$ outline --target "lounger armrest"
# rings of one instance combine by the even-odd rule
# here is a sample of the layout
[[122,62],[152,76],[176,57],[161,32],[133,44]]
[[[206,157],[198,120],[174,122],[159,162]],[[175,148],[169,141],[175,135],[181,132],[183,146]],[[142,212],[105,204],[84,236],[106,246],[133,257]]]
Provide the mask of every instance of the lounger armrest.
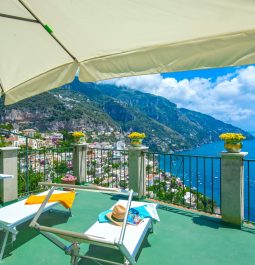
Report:
[[126,209],[125,216],[121,232],[119,240],[119,244],[122,244],[123,242],[123,241],[125,234],[127,223],[128,214],[130,209],[133,195],[133,190],[130,190],[129,196]]
[[[37,184],[40,185],[50,187],[51,187],[70,188],[87,191],[96,191],[100,192],[111,193],[124,194],[129,195],[129,191],[123,190],[124,189],[112,188],[108,188],[95,185],[82,186],[78,185],[64,184],[58,183],[40,182]],[[139,194],[133,192],[133,195],[137,196]]]
[[117,245],[114,240],[112,241],[106,239],[102,237],[99,237],[90,235],[86,235],[82,233],[79,233],[71,231],[44,226],[42,226],[37,223],[36,223],[34,227],[36,229],[41,232],[46,232],[54,234],[65,240],[66,240],[72,243],[75,242],[81,243],[86,242],[88,242],[94,244],[106,246],[114,248],[117,248]]

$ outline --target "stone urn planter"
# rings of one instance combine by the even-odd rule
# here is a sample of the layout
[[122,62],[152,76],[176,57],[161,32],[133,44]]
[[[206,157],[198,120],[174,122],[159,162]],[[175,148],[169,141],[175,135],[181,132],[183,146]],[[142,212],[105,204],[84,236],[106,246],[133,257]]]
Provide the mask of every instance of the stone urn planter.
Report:
[[130,142],[131,146],[135,147],[139,147],[143,145],[142,144],[143,139],[135,138],[133,138],[133,140],[132,138]]
[[225,150],[230,153],[237,153],[241,152],[242,146],[243,146],[242,142],[225,142],[224,145]]
[[83,137],[75,137],[74,139],[74,143],[77,144],[81,144],[85,142],[85,138]]
[[246,137],[241,134],[235,133],[225,133],[220,135],[219,138],[224,141],[224,147],[227,152],[232,153],[240,153],[243,145],[242,144],[242,139],[243,141]]
[[142,146],[142,142],[145,137],[146,137],[144,133],[132,132],[134,133],[129,134],[128,137],[130,140],[130,142],[131,146],[136,147],[140,147]]
[[82,132],[76,131],[78,132],[73,132],[72,134],[74,141],[75,144],[80,144],[85,142],[85,134]]

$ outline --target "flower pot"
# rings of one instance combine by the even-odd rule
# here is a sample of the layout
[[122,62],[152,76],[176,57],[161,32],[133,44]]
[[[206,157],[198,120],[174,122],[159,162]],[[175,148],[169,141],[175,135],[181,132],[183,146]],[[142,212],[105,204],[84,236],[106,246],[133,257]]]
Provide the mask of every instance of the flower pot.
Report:
[[227,152],[232,153],[237,153],[241,152],[242,146],[242,142],[230,142],[226,141],[224,144],[224,148],[225,148]]
[[131,146],[135,147],[139,147],[143,145],[142,144],[143,139],[133,138],[131,140]]
[[[63,184],[75,185],[76,183],[77,178],[76,178],[69,180],[65,178],[62,178],[61,181],[62,185]],[[72,190],[74,189],[68,188],[63,188],[63,190],[68,191]]]

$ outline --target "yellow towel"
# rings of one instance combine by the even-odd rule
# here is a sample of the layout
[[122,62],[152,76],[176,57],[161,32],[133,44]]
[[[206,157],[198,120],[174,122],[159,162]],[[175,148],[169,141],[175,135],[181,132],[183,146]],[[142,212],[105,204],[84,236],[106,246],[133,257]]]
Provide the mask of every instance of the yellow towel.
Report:
[[[71,191],[71,192],[60,193],[51,195],[51,196],[48,202],[57,202],[57,201],[62,204],[65,208],[71,208],[75,198],[75,192]],[[25,203],[26,204],[40,204],[45,200],[46,196],[47,195],[36,196],[38,195],[31,195],[27,200]]]

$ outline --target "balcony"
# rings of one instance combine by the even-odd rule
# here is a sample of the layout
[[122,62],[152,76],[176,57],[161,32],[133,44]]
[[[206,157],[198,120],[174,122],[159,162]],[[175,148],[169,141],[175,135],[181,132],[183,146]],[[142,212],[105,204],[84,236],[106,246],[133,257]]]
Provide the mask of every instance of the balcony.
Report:
[[[255,259],[255,253],[253,247],[255,240],[255,230],[252,223],[255,219],[255,211],[253,205],[255,193],[253,170],[255,166],[255,161],[239,158],[232,165],[233,159],[228,160],[218,157],[207,157],[172,154],[163,154],[133,150],[140,154],[133,156],[126,150],[118,151],[117,159],[114,150],[89,148],[79,145],[77,149],[72,147],[64,148],[21,151],[15,153],[12,161],[16,161],[17,167],[2,155],[2,161],[7,165],[3,168],[17,173],[16,183],[20,197],[40,191],[39,181],[59,181],[64,172],[75,174],[81,180],[102,186],[127,188],[135,184],[133,178],[139,175],[143,177],[146,199],[158,202],[159,206],[158,210],[161,222],[155,226],[155,232],[147,237],[137,258],[139,264],[195,264],[198,260],[203,264],[249,264]],[[54,264],[69,264],[69,257],[36,231],[30,228],[28,222],[18,227],[19,233],[15,242],[9,246],[4,257],[4,264],[39,264],[50,264],[54,258]],[[99,213],[111,207],[119,199],[114,195],[80,191],[73,208],[73,217],[68,217],[60,213],[48,213],[43,215],[40,223],[53,227],[66,229],[78,232],[84,232],[95,222]],[[235,201],[234,214],[239,218],[237,222],[249,221],[237,229],[223,223],[223,214],[228,215],[228,205],[232,203],[231,198],[226,190],[226,183],[222,182],[222,176],[227,177],[226,169],[230,166],[238,167],[231,174],[231,179],[234,175],[244,183],[244,194],[240,201]],[[81,247],[83,253],[89,252],[100,258],[106,255],[114,260],[121,258],[119,253],[85,245]],[[79,261],[79,264],[96,264],[91,261]],[[243,209],[237,207],[244,204],[244,217],[239,215]],[[236,191],[241,193],[242,187],[237,187]],[[231,191],[234,198],[238,197],[235,192]],[[225,209],[222,209],[222,203],[225,199]],[[76,168],[83,169],[78,172]]]
[[[222,225],[219,218],[214,217],[185,210],[181,208],[167,206],[163,204],[159,206],[158,212],[161,222],[155,225],[154,233],[148,235],[143,244],[140,252],[137,258],[137,265],[172,264],[178,265],[189,264],[195,264],[226,265],[230,264],[234,265],[253,264],[255,259],[255,253],[254,249],[255,241],[255,231],[247,227],[241,230]],[[4,257],[3,264],[10,265],[41,264],[39,265],[60,264],[69,264],[70,258],[36,231],[28,227],[29,221],[23,225],[18,227],[19,233],[14,244],[9,246]],[[89,228],[96,220],[99,213],[112,206],[117,201],[118,197],[107,194],[80,191],[76,198],[72,211],[74,217],[68,217],[61,213],[57,213],[53,212],[42,215],[40,222],[47,225],[79,232],[83,232]],[[121,259],[119,253],[101,248],[86,245],[82,245],[82,252],[85,253],[88,251],[97,257],[107,256],[116,261]],[[97,264],[86,259],[79,261],[78,265],[87,264]]]

